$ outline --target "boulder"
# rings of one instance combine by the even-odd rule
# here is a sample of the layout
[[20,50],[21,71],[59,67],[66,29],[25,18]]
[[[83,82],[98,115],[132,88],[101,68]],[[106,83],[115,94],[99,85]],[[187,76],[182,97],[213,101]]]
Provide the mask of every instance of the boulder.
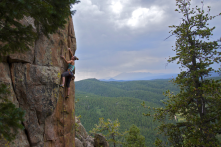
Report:
[[81,123],[79,118],[76,117],[75,119],[76,123],[76,127],[77,125],[75,132],[76,130],[76,137],[83,145],[83,147],[94,147],[94,138],[93,138],[90,136],[89,136],[84,127]]
[[85,147],[94,147],[94,138],[93,138],[90,136],[89,136],[86,138],[84,144],[85,142]]
[[109,147],[109,145],[106,139],[103,135],[99,134],[95,134],[94,141],[94,147]]
[[84,147],[82,142],[77,138],[75,138],[75,147]]
[[109,145],[106,139],[103,135],[99,134],[95,134],[95,137],[94,138],[90,136],[89,136],[84,127],[81,123],[79,118],[75,117],[76,127],[76,134],[75,143],[76,147],[77,147],[81,145],[83,145],[83,147],[109,147]]

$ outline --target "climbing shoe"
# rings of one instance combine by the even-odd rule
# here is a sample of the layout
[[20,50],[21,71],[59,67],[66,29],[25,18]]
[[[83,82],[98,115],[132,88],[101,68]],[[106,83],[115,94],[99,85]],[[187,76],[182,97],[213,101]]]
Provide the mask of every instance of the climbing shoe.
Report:
[[68,95],[64,98],[67,99],[69,98],[69,95]]
[[60,85],[58,86],[64,88],[64,85]]

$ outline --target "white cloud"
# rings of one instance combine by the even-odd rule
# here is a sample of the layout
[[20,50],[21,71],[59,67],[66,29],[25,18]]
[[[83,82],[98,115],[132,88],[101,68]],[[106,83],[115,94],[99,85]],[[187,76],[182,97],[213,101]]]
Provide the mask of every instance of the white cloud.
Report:
[[148,14],[149,10],[148,8],[139,8],[135,10],[132,12],[132,17],[127,21],[127,25],[132,27],[145,26],[146,24],[144,18],[145,20]]
[[156,6],[152,6],[151,8],[138,8],[132,12],[132,14],[131,18],[128,19],[126,24],[130,27],[133,28],[138,28],[142,27],[142,28],[146,26],[147,25],[149,24],[147,23],[158,23],[162,20],[163,14],[163,10],[160,10],[160,8]]
[[[87,78],[97,78],[99,79],[109,77],[113,77],[123,72],[141,72],[162,73],[179,71],[179,67],[175,64],[169,64],[165,70],[166,58],[175,54],[171,49],[175,42],[175,36],[163,41],[167,37],[170,35],[168,25],[178,25],[182,16],[181,14],[175,12],[176,4],[175,0],[114,0],[82,0],[80,4],[74,5],[74,9],[78,11],[73,18],[77,42],[77,48],[76,55],[81,59],[76,64],[76,80],[79,80]],[[220,0],[205,0],[204,9],[208,5],[212,6],[211,15],[219,14],[221,5]],[[220,17],[216,17],[215,21],[211,21],[211,26],[216,26],[213,38],[215,39],[220,37]],[[192,0],[194,8],[196,3],[198,6],[202,7],[200,0]]]
[[80,15],[82,17],[87,17],[92,16],[94,17],[98,15],[102,15],[103,13],[103,11],[101,11],[99,6],[93,3],[92,4],[92,0],[84,0],[82,1],[78,4],[74,5],[74,8],[73,9],[77,10],[77,15]]
[[112,1],[111,6],[110,4],[111,9],[114,13],[119,14],[122,12],[123,6],[121,2],[119,1]]
[[164,10],[157,6],[151,6],[150,8],[140,7],[135,8],[131,13],[131,15],[130,17],[125,19],[121,19],[113,20],[117,25],[119,28],[128,27],[132,29],[141,29],[143,28],[148,29],[148,26],[157,25],[161,23],[164,19]]

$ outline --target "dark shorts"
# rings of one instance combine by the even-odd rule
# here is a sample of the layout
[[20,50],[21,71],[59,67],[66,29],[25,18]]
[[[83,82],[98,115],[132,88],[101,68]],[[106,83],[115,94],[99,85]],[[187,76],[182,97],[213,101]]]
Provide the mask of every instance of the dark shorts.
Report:
[[73,73],[68,71],[64,72],[63,72],[61,76],[62,77],[66,77],[66,86],[69,87],[70,87],[70,83],[72,79],[73,75]]

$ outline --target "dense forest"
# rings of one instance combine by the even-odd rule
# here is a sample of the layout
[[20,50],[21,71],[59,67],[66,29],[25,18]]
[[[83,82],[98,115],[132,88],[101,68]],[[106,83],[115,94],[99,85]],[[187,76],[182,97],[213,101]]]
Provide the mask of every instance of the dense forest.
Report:
[[146,110],[141,104],[144,100],[147,106],[156,107],[162,107],[162,100],[167,99],[163,96],[163,92],[169,89],[174,92],[177,93],[179,89],[174,85],[167,80],[136,81],[120,82],[104,82],[94,79],[89,79],[77,82],[76,83],[76,99],[80,100],[76,103],[76,115],[81,115],[81,121],[84,126],[88,132],[94,128],[94,125],[98,123],[100,117],[101,118],[114,120],[118,119],[120,123],[120,131],[123,132],[127,130],[134,124],[140,128],[142,134],[145,138],[146,145],[153,144],[155,139],[157,136],[155,129],[158,125],[151,117],[146,117],[142,115]]
[[93,94],[98,95],[104,97],[128,97],[138,99],[145,101],[152,102],[159,105],[163,104],[159,101],[165,99],[164,95],[163,97],[163,92],[167,91],[168,89],[175,93],[177,93],[179,90],[177,86],[170,82],[168,81],[171,81],[167,79],[163,80],[159,80],[139,81],[134,81],[118,82],[112,81],[114,82],[106,82],[100,81],[96,79],[86,79],[88,80],[83,80],[75,83],[76,85],[75,89],[77,94],[80,92],[84,92]]
[[[76,96],[75,97],[78,101],[76,104],[76,114],[77,116],[81,115],[81,121],[84,126],[88,132],[93,129],[98,122],[102,116],[105,120],[109,118],[114,121],[114,120],[118,119],[120,123],[120,131],[123,132],[127,130],[134,124],[139,127],[143,136],[145,136],[145,142],[147,146],[153,146],[156,137],[159,137],[164,140],[166,139],[158,135],[155,129],[158,125],[158,123],[153,121],[153,117],[146,117],[142,115],[147,109],[140,104],[144,101],[147,106],[156,107],[163,107],[162,100],[168,99],[162,93],[168,90],[172,92],[177,93],[179,92],[179,88],[175,85],[171,83],[169,79],[163,80],[134,81],[116,82],[117,81],[108,82],[100,81],[96,79],[88,79],[76,82],[75,83],[75,92]],[[178,115],[178,121],[183,121]],[[219,79],[219,77],[215,77],[214,79]]]

